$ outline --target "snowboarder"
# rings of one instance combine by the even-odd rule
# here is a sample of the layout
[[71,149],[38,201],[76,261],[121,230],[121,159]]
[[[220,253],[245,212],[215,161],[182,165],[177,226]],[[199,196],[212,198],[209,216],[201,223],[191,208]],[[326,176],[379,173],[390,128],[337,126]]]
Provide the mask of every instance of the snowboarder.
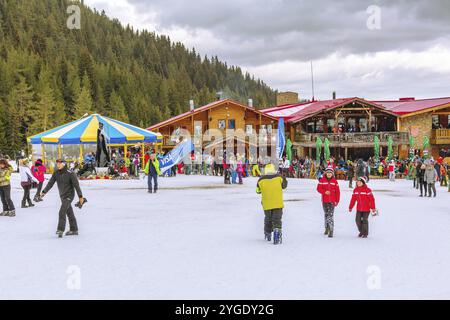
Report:
[[41,199],[49,192],[56,182],[57,184],[61,202],[61,207],[59,211],[59,220],[56,234],[61,238],[65,230],[66,224],[66,216],[68,217],[70,229],[65,235],[70,236],[78,235],[78,228],[76,219],[71,205],[74,199],[75,194],[75,190],[79,198],[79,203],[81,207],[85,201],[76,174],[68,170],[65,160],[58,159],[56,162],[57,169],[53,174],[40,196]]
[[[21,181],[21,185],[24,191],[23,200],[22,198],[21,208],[26,208],[35,206],[32,202],[30,195],[31,190],[33,182],[38,183],[40,182],[33,176],[33,175],[29,167],[28,168],[29,160],[25,158],[19,161],[19,170]],[[27,207],[27,203],[28,201],[28,205]]]
[[367,187],[367,181],[366,177],[359,177],[357,181],[357,186],[354,191],[351,200],[349,207],[349,212],[351,213],[356,203],[357,203],[356,223],[359,231],[359,238],[368,238],[369,228],[368,218],[371,211],[374,212],[376,211],[375,200],[371,189]]
[[15,208],[13,203],[11,199],[11,188],[10,179],[11,175],[14,170],[11,166],[6,159],[0,159],[0,194],[3,207],[3,211],[0,216],[4,216],[15,217]]
[[[159,164],[159,160],[156,157],[154,153],[153,152],[150,156],[149,160],[144,170],[145,174],[149,175],[148,176],[148,193],[153,193],[151,192],[157,193],[158,185],[158,176],[161,175]],[[152,191],[152,179],[154,182],[154,188]]]
[[329,165],[325,171],[325,174],[320,180],[317,187],[317,191],[322,195],[322,203],[324,212],[325,222],[325,235],[328,235],[329,238],[332,238],[334,233],[334,210],[337,206],[340,200],[340,190],[338,182],[334,176],[334,169]]
[[265,215],[264,232],[266,241],[272,241],[272,232],[274,233],[273,240],[275,245],[282,243],[282,218],[284,205],[283,198],[283,192],[282,190],[287,188],[287,182],[286,178],[277,173],[273,164],[268,164],[265,166],[264,175],[257,181],[256,193],[262,195],[262,204]]

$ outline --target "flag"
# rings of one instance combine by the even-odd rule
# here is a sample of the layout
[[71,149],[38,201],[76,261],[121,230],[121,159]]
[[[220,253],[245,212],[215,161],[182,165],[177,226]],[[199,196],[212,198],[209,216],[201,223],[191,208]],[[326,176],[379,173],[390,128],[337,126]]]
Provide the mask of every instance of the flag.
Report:
[[191,153],[194,148],[192,141],[188,140],[179,145],[170,152],[160,160],[159,159],[160,164],[160,168],[161,174],[163,174],[175,165],[179,163],[182,159]]
[[282,158],[286,142],[285,135],[285,131],[284,118],[280,118],[278,124],[278,130],[277,141],[276,150],[278,158],[279,159],[281,159]]
[[290,139],[287,140],[286,149],[286,154],[289,161],[292,161],[292,147],[293,145]]

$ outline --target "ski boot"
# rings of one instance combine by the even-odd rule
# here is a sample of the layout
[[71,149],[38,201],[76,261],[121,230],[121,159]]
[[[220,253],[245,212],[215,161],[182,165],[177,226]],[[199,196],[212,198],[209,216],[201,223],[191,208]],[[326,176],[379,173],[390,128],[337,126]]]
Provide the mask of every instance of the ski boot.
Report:
[[7,211],[5,214],[5,216],[11,217],[15,217],[16,216],[15,211],[16,210],[11,210],[13,211]]
[[333,238],[333,231],[331,228],[328,234],[328,238]]
[[265,240],[271,242],[272,240],[272,234],[270,233],[265,233]]
[[65,234],[65,236],[78,236],[78,231],[67,231]]
[[0,213],[0,216],[6,216],[7,212],[8,211],[4,211]]
[[62,238],[63,236],[63,231],[56,231],[56,236],[57,234],[58,238]]
[[152,194],[153,193],[152,190],[148,190],[148,193]]
[[324,235],[328,235],[330,230],[329,229],[327,226],[324,233]]
[[282,234],[281,229],[275,228],[274,231],[273,242],[274,240],[274,245],[277,245],[282,243]]

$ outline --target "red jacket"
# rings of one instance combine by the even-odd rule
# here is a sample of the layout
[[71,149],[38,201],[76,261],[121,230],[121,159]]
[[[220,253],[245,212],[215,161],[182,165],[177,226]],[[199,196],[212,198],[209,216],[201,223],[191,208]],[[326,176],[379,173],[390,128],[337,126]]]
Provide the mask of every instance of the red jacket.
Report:
[[[339,203],[340,199],[340,189],[338,183],[338,181],[333,176],[329,181],[324,175],[320,180],[318,186],[317,185],[317,190],[321,195],[322,193],[322,202],[325,203]],[[329,191],[330,193],[329,195],[325,195],[326,191]]]
[[391,172],[395,171],[395,169],[396,165],[394,164],[389,164],[389,172]]
[[370,212],[372,208],[373,209],[376,209],[375,202],[375,200],[371,189],[366,186],[368,185],[364,185],[361,187],[356,187],[354,190],[351,200],[349,208],[351,212],[354,206],[357,201],[357,211],[362,212]]
[[45,179],[46,168],[42,165],[40,166],[32,166],[31,171],[34,177],[41,183],[43,183]]

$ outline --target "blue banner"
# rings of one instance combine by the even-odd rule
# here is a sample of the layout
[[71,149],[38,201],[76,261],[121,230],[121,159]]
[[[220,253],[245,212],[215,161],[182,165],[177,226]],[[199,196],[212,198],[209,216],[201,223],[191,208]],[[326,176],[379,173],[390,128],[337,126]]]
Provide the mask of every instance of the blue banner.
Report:
[[182,159],[188,155],[194,150],[194,146],[192,142],[192,141],[189,140],[182,143],[175,148],[161,159],[159,160],[160,164],[160,168],[161,174],[163,174],[175,165],[179,163]]
[[285,133],[285,131],[284,118],[280,118],[278,124],[278,131],[276,149],[278,159],[280,159],[282,158],[286,142]]

